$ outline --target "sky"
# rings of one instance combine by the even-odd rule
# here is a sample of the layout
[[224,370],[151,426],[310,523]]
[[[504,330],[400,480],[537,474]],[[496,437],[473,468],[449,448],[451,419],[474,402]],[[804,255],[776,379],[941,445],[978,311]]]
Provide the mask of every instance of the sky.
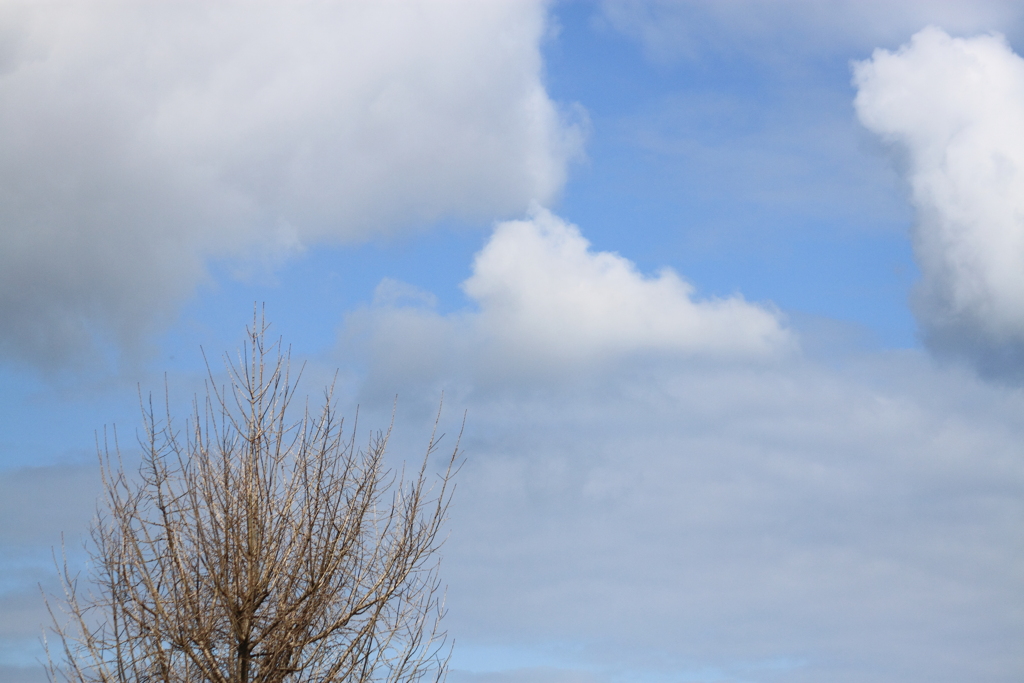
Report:
[[301,2],[4,2],[0,11],[0,681],[42,682],[40,634],[48,619],[39,591],[57,591],[52,553],[63,544],[75,566],[100,493],[95,445],[115,430],[129,460],[140,425],[139,400],[154,392],[183,420],[192,398],[240,345],[258,305],[304,369],[301,390],[316,398],[335,377],[338,404],[368,433],[395,418],[394,461],[422,458],[439,404],[449,446],[465,420],[463,458],[443,556],[452,683],[1011,683],[1024,672],[1024,4],[997,0],[709,0]]

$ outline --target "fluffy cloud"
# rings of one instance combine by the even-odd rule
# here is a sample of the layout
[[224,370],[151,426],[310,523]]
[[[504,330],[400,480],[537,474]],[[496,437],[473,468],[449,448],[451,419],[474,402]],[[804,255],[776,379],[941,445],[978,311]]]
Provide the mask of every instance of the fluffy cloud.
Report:
[[668,268],[651,277],[641,274],[629,260],[612,252],[594,252],[577,227],[540,208],[528,219],[500,223],[474,261],[472,274],[462,286],[478,310],[441,316],[429,307],[430,297],[389,280],[380,285],[376,305],[349,318],[348,335],[368,341],[377,371],[392,379],[379,378],[382,385],[433,372],[439,364],[459,373],[468,365],[493,377],[529,377],[591,368],[603,362],[661,356],[724,361],[775,360],[796,347],[796,341],[775,310],[744,301],[739,295],[724,299],[695,300],[693,287]]
[[642,350],[657,350],[718,356],[766,356],[775,353],[789,340],[775,313],[745,302],[740,296],[698,302],[693,300],[693,287],[667,268],[651,279],[641,275],[630,261],[612,252],[593,252],[577,228],[545,211],[539,211],[529,220],[499,223],[488,245],[476,256],[472,275],[462,288],[480,306],[480,323],[494,339],[519,347],[525,346],[562,360]]
[[564,122],[542,85],[539,45],[546,31],[543,2],[259,3],[57,3],[7,2],[0,6],[0,145],[5,150],[0,165],[0,352],[44,363],[64,360],[99,337],[134,343],[201,279],[209,256],[273,261],[315,242],[356,240],[422,225],[443,216],[487,221],[551,198],[563,184],[567,159],[579,150],[579,130]]
[[988,35],[967,39],[953,38],[937,28],[927,28],[896,52],[877,50],[871,59],[855,65],[856,109],[862,123],[901,151],[918,218],[914,233],[916,255],[923,275],[915,297],[915,310],[929,343],[939,350],[967,354],[988,371],[1024,372],[1024,128],[1024,63],[999,36]]

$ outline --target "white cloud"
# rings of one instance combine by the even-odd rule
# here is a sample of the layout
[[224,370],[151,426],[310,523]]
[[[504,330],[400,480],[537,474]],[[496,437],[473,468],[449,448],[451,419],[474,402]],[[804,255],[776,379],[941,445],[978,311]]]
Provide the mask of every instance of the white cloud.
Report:
[[[914,351],[842,358],[837,371],[793,354],[770,362],[709,362],[699,354],[635,351],[645,362],[621,362],[621,357],[593,357],[586,372],[570,373],[472,331],[476,314],[447,318],[430,310],[430,296],[389,281],[362,322],[379,322],[367,347],[401,369],[387,376],[371,372],[360,388],[362,430],[389,423],[395,393],[399,398],[392,457],[417,458],[430,431],[440,389],[447,390],[442,431],[457,432],[463,408],[470,410],[462,443],[467,457],[459,479],[442,571],[448,586],[448,626],[456,644],[453,681],[763,681],[861,683],[1009,683],[1020,680],[1019,645],[1024,629],[1018,598],[1024,544],[1021,443],[1024,393],[981,381],[960,367],[937,368],[924,353]],[[62,467],[0,476],[0,488],[29,494],[9,497],[8,513],[28,521],[55,499],[31,491],[63,491],[82,474]],[[67,524],[65,516],[39,514],[40,521],[0,539],[2,557],[13,545],[46,541]],[[323,358],[305,377],[302,391],[318,394]],[[531,379],[517,384],[495,376],[495,366]],[[33,625],[28,613],[7,638],[27,633]]]
[[0,352],[45,363],[64,359],[98,336],[134,343],[203,277],[205,259],[211,256],[274,260],[318,241],[350,241],[417,227],[443,216],[479,221],[522,212],[531,201],[548,201],[564,184],[567,160],[579,151],[579,129],[565,122],[543,89],[539,44],[546,32],[544,2],[490,2],[256,3],[228,2],[4,3],[0,8],[0,143],[5,151],[0,163]]
[[[512,349],[480,351],[481,338],[464,342],[440,363],[429,335],[411,326],[390,328],[392,350],[404,349],[404,362],[421,370],[367,378],[362,394],[364,422],[386,421],[397,392],[399,432],[425,432],[440,390],[446,389],[447,431],[457,431],[462,409],[468,408],[465,452],[444,567],[456,654],[457,680],[580,680],[627,681],[682,680],[872,683],[951,683],[968,679],[1007,683],[1020,679],[1019,643],[1024,627],[1017,604],[1022,537],[1021,392],[981,381],[964,369],[937,367],[917,351],[844,358],[841,371],[795,357],[774,364],[712,363],[686,357],[656,358],[645,364],[599,363],[576,375],[557,372],[519,384],[495,380],[491,366],[509,365],[523,372],[523,358]],[[419,438],[396,438],[395,453],[415,453]],[[480,654],[499,651],[491,665]]]
[[441,316],[431,309],[430,296],[389,280],[382,282],[374,306],[349,317],[348,337],[365,341],[374,360],[376,386],[434,375],[440,365],[462,374],[468,366],[495,379],[552,377],[591,369],[604,363],[662,357],[691,358],[723,362],[777,360],[796,348],[796,340],[774,309],[747,302],[739,294],[725,299],[697,300],[692,287],[669,268],[650,278],[639,272],[633,263],[616,253],[594,251],[577,227],[542,209],[536,209],[529,219],[499,223],[489,241],[475,257],[472,275],[463,284],[464,291],[479,309]]
[[[392,456],[416,459],[429,433],[432,415],[417,416],[419,401],[436,409],[437,387],[449,388],[442,431],[457,432],[463,408],[469,408],[464,452],[442,568],[449,592],[447,626],[455,640],[455,681],[761,681],[861,683],[1009,683],[1021,680],[1019,644],[1024,632],[1019,597],[1023,542],[1022,392],[983,382],[956,368],[937,369],[922,352],[903,352],[851,359],[838,371],[796,358],[777,365],[722,365],[670,357],[641,368],[604,363],[592,373],[519,387],[490,385],[485,369],[468,365],[459,377],[445,366],[427,366],[428,386],[417,377],[379,389],[384,401],[362,405],[363,430],[389,423],[394,392],[400,392]],[[24,589],[0,597],[17,621],[8,618],[5,643],[30,646],[46,617],[33,586],[53,574],[46,552],[20,556],[21,549],[58,543],[57,531],[81,532],[90,516],[89,494],[69,487],[89,468],[80,466],[3,473],[0,489],[29,492],[4,499],[7,517],[32,523],[0,539],[8,584]],[[68,495],[80,517],[77,530],[69,514],[48,508]],[[401,340],[413,355],[423,340],[408,335]],[[318,394],[318,380],[307,376],[302,391]],[[11,571],[21,556],[29,571]]]
[[954,39],[936,27],[918,33],[896,53],[878,49],[871,59],[855,65],[856,109],[863,125],[900,149],[918,218],[914,233],[916,254],[923,278],[916,293],[915,311],[930,343],[936,348],[969,355],[986,370],[1024,371],[1024,125],[1024,63],[998,35]]
[[965,373],[936,371],[920,353],[857,361],[844,373],[801,362],[771,369],[704,367],[692,362],[662,362],[644,372],[603,367],[604,377],[532,386],[526,393],[473,391],[447,403],[469,407],[466,458],[445,559],[452,631],[461,648],[498,643],[525,652],[521,667],[533,666],[530,652],[543,651],[559,669],[606,672],[600,680],[822,681],[892,683],[1017,680],[1021,671],[1016,644],[1024,631],[1016,601],[1021,542],[1019,486],[1024,483],[1015,413],[1022,408],[1018,393],[985,386]]
[[[643,277],[620,255],[594,252],[575,228],[542,211],[529,220],[503,223],[478,256],[465,288],[480,311],[444,316],[431,309],[428,296],[387,282],[378,305],[350,318],[349,332],[365,334],[365,347],[346,346],[344,356],[370,360],[370,370],[357,393],[367,424],[387,420],[397,392],[399,424],[424,432],[443,389],[452,432],[467,407],[466,453],[445,557],[450,629],[464,655],[455,654],[456,680],[684,680],[870,683],[951,683],[968,679],[1010,683],[1021,676],[1017,644],[1024,631],[1016,601],[1022,542],[1021,392],[981,381],[966,369],[935,366],[923,351],[832,357],[836,369],[785,351],[787,335],[768,311],[734,299],[737,316],[719,315],[715,305],[696,301],[676,276]],[[716,361],[718,331],[730,326],[741,343]],[[418,440],[397,437],[394,452],[415,452]],[[569,371],[582,357],[583,371]]]
[[639,351],[661,351],[722,357],[772,356],[790,341],[776,313],[744,301],[741,296],[695,302],[693,287],[668,268],[651,277],[643,276],[629,260],[613,252],[594,252],[576,227],[541,209],[529,220],[499,223],[490,241],[475,258],[472,275],[463,285],[465,291],[480,307],[479,324],[492,338],[516,348],[525,348],[564,361]]

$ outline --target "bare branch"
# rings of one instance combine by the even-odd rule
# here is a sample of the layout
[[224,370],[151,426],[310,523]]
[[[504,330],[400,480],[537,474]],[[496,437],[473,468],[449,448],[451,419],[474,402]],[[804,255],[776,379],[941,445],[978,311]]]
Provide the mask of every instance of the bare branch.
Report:
[[437,450],[437,421],[423,461],[413,477],[390,473],[383,462],[391,430],[374,435],[364,451],[356,448],[355,429],[346,437],[328,386],[318,412],[306,406],[296,422],[289,417],[295,386],[289,375],[289,353],[267,338],[266,320],[256,314],[247,343],[235,360],[227,359],[229,385],[219,387],[210,371],[205,399],[196,402],[184,430],[177,432],[170,414],[158,421],[151,400],[140,400],[144,421],[143,460],[137,481],[125,475],[116,438],[98,449],[106,501],[92,529],[90,591],[85,593],[64,558],[58,566],[65,594],[48,605],[60,647],[52,653],[47,642],[48,674],[54,683],[355,683],[443,680],[448,657],[440,622],[445,610],[437,571],[441,532],[454,486],[457,442],[437,485],[428,482],[428,462]]

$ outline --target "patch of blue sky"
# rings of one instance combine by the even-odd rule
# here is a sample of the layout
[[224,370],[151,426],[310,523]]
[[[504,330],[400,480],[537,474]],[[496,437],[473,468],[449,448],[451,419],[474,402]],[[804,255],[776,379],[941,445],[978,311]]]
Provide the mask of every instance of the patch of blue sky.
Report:
[[[116,422],[124,446],[132,447],[140,424],[137,387],[161,400],[167,371],[173,412],[183,418],[206,376],[200,344],[219,374],[222,354],[239,348],[254,305],[265,302],[273,327],[311,367],[300,392],[315,394],[338,364],[353,395],[384,397],[364,413],[369,426],[387,420],[395,391],[401,391],[395,453],[429,430],[437,386],[477,383],[465,444],[475,462],[494,466],[474,481],[502,494],[507,507],[481,505],[472,515],[492,515],[464,545],[462,575],[485,577],[489,585],[461,599],[489,614],[455,623],[456,647],[453,681],[573,683],[822,680],[957,680],[1017,680],[1020,621],[1012,611],[1014,523],[1019,518],[1018,393],[978,382],[968,371],[939,367],[919,344],[909,301],[919,275],[909,236],[915,216],[895,159],[854,117],[850,60],[868,58],[873,47],[897,48],[921,27],[895,23],[881,4],[868,11],[837,3],[873,27],[809,18],[814,3],[796,3],[765,21],[765,4],[750,3],[750,22],[732,3],[635,4],[670,14],[655,48],[611,25],[596,3],[562,2],[549,5],[556,27],[542,45],[546,88],[571,117],[587,111],[590,139],[551,211],[578,225],[596,252],[617,251],[649,276],[668,266],[695,285],[697,298],[733,296],[774,304],[799,335],[803,354],[771,367],[726,364],[701,371],[692,363],[654,358],[650,377],[612,361],[590,368],[596,392],[557,375],[523,374],[528,393],[467,363],[456,372],[441,361],[461,328],[443,316],[475,307],[460,287],[487,241],[500,210],[474,224],[381,225],[400,236],[357,244],[284,244],[290,255],[206,262],[208,276],[183,303],[180,290],[156,299],[167,320],[133,352],[100,340],[92,366],[48,371],[12,360],[0,366],[0,465],[8,486],[5,527],[38,542],[30,549],[7,537],[8,563],[0,562],[0,600],[37,581],[27,573],[50,569],[46,549],[62,529],[82,529],[93,504],[81,473],[94,468],[96,430]],[[551,579],[551,558],[566,564],[576,535],[592,528],[571,510],[574,481],[584,478],[611,501],[646,500],[643,519],[656,533],[673,535],[749,503],[749,518],[724,519],[707,547],[686,560],[706,583],[715,629],[694,621],[688,590],[657,599],[636,621],[654,624],[646,635],[614,629],[621,622],[556,624],[587,606]],[[410,361],[393,374],[365,372],[373,353],[341,342],[347,317],[372,304],[386,281],[388,301],[437,310],[437,354],[404,337],[392,345]],[[766,611],[756,590],[738,598],[734,586],[759,586],[758,545],[740,546],[730,539],[759,538],[762,513],[784,519],[793,555],[768,557],[767,573],[801,588],[789,607],[781,597]],[[516,625],[520,594],[509,597],[500,572],[527,587],[551,587],[538,612]],[[631,531],[622,534],[622,555],[669,573],[660,544],[653,550]],[[31,650],[12,609],[0,664]],[[609,568],[609,593],[630,596],[650,587],[644,571],[615,577]],[[831,561],[835,536],[849,539],[853,560]],[[864,351],[847,371],[817,364]],[[519,550],[515,568],[508,568],[510,551],[479,554],[496,542]],[[429,415],[417,413],[416,383],[429,398]],[[531,525],[505,520],[524,509],[539,516]],[[493,362],[526,365],[530,358],[495,353]],[[635,414],[653,435],[634,444]],[[679,627],[682,645],[651,642]],[[604,547],[596,530],[576,556]],[[847,507],[831,505],[831,490],[851,495]],[[716,588],[717,577],[734,569],[739,577]],[[120,288],[146,286],[129,272]],[[788,501],[806,501],[807,508],[791,516]],[[457,535],[445,565],[459,562]],[[688,504],[710,492],[706,511]],[[736,472],[750,488],[729,488]],[[453,580],[452,618],[460,613]],[[677,493],[661,486],[678,475]],[[796,519],[824,520],[805,529]],[[946,26],[953,36],[975,30]],[[823,608],[816,595],[836,597]],[[601,448],[624,443],[622,454]]]
[[487,644],[460,643],[452,652],[451,667],[455,669],[477,673],[544,667],[576,669],[581,667],[579,658],[572,655],[583,650],[581,644],[549,643],[542,647],[518,646]]
[[[544,43],[547,84],[554,99],[566,108],[581,102],[592,121],[586,159],[571,168],[569,182],[554,210],[579,226],[598,250],[618,251],[647,274],[670,266],[697,287],[699,297],[724,297],[739,293],[753,301],[767,301],[798,316],[830,317],[867,328],[883,348],[909,347],[917,344],[907,298],[917,271],[906,231],[912,218],[901,183],[889,159],[853,118],[848,60],[833,57],[797,74],[774,71],[751,54],[730,52],[664,64],[646,59],[636,42],[599,24],[597,9],[586,2],[555,5],[557,35]],[[164,349],[190,345],[233,348],[253,302],[265,302],[276,325],[293,333],[299,352],[315,354],[333,345],[345,313],[371,302],[374,289],[384,277],[407,282],[435,296],[440,313],[471,307],[458,285],[469,275],[472,259],[487,237],[490,226],[447,223],[422,226],[412,234],[355,245],[313,247],[275,267],[240,274],[230,260],[210,264],[210,278],[180,312],[180,324],[165,336]],[[163,367],[173,369],[177,360],[164,353]]]
[[5,388],[0,394],[0,409],[9,428],[0,430],[0,468],[13,468],[95,460],[95,438],[105,424],[116,422],[123,425],[130,415],[132,436],[139,417],[138,396],[133,385],[109,376],[101,380],[90,381],[77,376],[63,384],[51,377],[41,377],[34,369],[0,365],[0,383]]
[[[397,280],[429,293],[439,314],[460,310],[470,305],[459,285],[470,275],[473,256],[483,246],[491,225],[470,225],[451,222],[424,226],[414,234],[374,240],[358,245],[330,246],[316,245],[276,268],[239,274],[232,261],[220,261],[210,264],[210,278],[181,310],[180,323],[166,334],[161,345],[170,351],[202,345],[209,349],[230,349],[238,346],[244,326],[251,323],[253,304],[264,305],[274,327],[287,332],[295,354],[316,356],[334,347],[347,312],[372,304],[376,288],[385,279]],[[163,367],[178,361],[168,352],[163,360]],[[195,367],[195,358],[185,361],[187,367]]]
[[646,272],[670,265],[697,287],[699,296],[727,296],[739,292],[752,301],[771,301],[781,309],[844,320],[871,328],[885,348],[917,345],[907,296],[917,273],[907,233],[913,215],[891,161],[854,119],[848,56],[778,65],[743,51],[710,51],[699,58],[658,63],[646,58],[636,42],[601,26],[591,5],[570,2],[554,8],[560,30],[546,45],[547,83],[556,101],[585,103],[592,126],[586,163],[575,169],[557,211],[580,226],[597,249],[619,251]]
[[768,658],[763,660],[726,662],[718,664],[649,661],[645,664],[635,663],[627,668],[620,665],[602,666],[602,656],[594,656],[583,644],[549,643],[544,647],[481,645],[460,643],[453,653],[450,665],[458,681],[460,674],[523,674],[523,680],[529,680],[529,672],[545,672],[555,680],[560,680],[558,672],[568,681],[578,680],[584,675],[590,680],[615,683],[714,683],[727,680],[736,683],[748,683],[763,679],[764,675],[777,676],[805,667],[809,662],[804,658],[784,656]]
[[0,665],[7,665],[17,667],[27,667],[41,666],[41,662],[44,661],[45,652],[40,643],[40,637],[34,638],[8,639],[0,640]]

